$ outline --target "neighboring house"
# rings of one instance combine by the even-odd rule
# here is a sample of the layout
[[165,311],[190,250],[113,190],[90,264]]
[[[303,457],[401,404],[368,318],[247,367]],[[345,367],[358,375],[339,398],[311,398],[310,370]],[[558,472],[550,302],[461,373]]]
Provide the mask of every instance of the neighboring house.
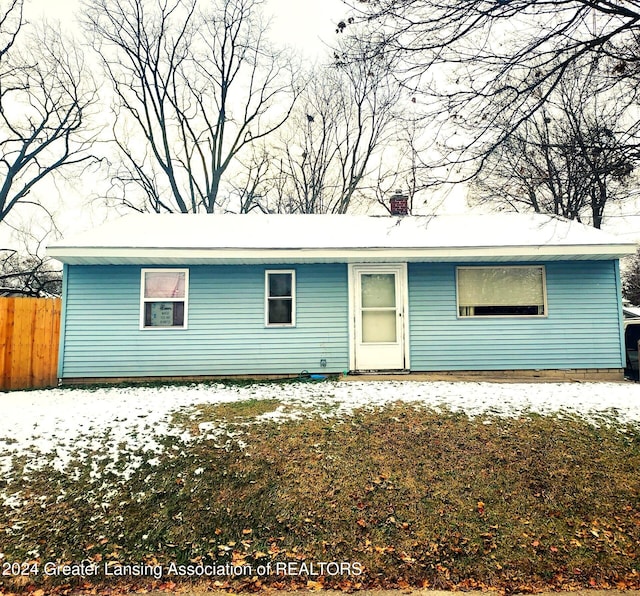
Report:
[[623,299],[623,307],[624,335],[626,351],[626,358],[625,375],[634,380],[640,380],[638,361],[638,345],[640,341],[640,308],[631,305],[629,301]]
[[334,373],[368,371],[576,371],[593,378],[621,378],[625,362],[618,258],[636,251],[635,245],[575,222],[544,215],[505,214],[470,216],[220,215],[131,215],[50,247],[49,254],[64,263],[63,307],[59,375],[64,383],[82,379],[298,374],[302,371]]
[[633,306],[627,301],[623,299],[623,315],[624,319],[640,319],[640,308]]

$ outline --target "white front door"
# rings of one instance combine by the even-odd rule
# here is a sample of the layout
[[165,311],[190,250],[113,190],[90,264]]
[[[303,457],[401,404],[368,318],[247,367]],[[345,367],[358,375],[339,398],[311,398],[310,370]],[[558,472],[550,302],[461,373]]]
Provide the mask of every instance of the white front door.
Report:
[[402,370],[408,368],[407,353],[406,278],[406,264],[393,265],[350,265],[350,273],[352,298],[351,303],[352,370]]

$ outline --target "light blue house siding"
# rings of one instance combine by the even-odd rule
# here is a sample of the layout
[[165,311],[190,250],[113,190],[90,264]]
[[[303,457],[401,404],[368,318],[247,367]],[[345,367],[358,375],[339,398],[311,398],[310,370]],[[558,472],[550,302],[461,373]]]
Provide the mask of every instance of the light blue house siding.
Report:
[[624,366],[621,333],[621,311],[617,261],[554,261],[545,263],[548,315],[542,318],[494,317],[488,318],[456,318],[456,267],[450,264],[409,264],[410,343],[411,369],[424,371],[449,370],[569,369],[578,368],[620,368]]
[[[347,264],[297,264],[282,268],[296,270],[296,326],[292,328],[266,328],[264,322],[265,269],[279,268],[268,265],[189,265],[188,329],[140,329],[140,267],[125,265],[65,265],[64,308],[62,326],[62,345],[59,374],[63,378],[261,374],[297,373],[304,370],[315,372],[341,372],[349,369],[350,335]],[[408,263],[408,276],[410,364],[413,371],[593,368],[623,368],[621,321],[617,260],[600,261],[552,261],[545,263],[548,316],[543,318],[508,317],[463,319],[456,317],[456,263]]]
[[321,359],[326,360],[326,370],[338,372],[348,369],[347,302],[347,272],[345,265],[296,265],[297,325],[292,328],[264,328],[265,269],[278,269],[272,266],[189,266],[188,329],[139,329],[141,268],[134,266],[66,266],[65,311],[63,325],[64,347],[61,359],[62,378],[90,377],[169,376],[296,373],[304,370],[316,371],[321,369]]

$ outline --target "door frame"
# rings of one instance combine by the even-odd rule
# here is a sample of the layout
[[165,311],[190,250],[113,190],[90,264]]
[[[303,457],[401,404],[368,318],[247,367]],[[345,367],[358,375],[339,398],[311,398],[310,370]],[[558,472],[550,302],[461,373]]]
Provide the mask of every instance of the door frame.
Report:
[[356,354],[356,321],[358,314],[357,303],[358,277],[360,273],[396,273],[401,295],[396,305],[400,310],[402,323],[399,329],[401,336],[400,342],[403,352],[404,369],[384,369],[389,370],[406,371],[410,370],[409,333],[409,310],[407,262],[395,263],[349,263],[348,268],[349,330],[349,370],[355,372],[368,369],[358,369]]

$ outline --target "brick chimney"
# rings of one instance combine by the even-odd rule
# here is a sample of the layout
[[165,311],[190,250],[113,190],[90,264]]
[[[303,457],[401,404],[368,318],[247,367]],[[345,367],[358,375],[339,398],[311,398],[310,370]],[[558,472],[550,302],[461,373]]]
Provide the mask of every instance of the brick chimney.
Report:
[[390,209],[391,215],[397,216],[408,215],[408,196],[401,191],[403,190],[396,190],[394,194],[390,197]]

